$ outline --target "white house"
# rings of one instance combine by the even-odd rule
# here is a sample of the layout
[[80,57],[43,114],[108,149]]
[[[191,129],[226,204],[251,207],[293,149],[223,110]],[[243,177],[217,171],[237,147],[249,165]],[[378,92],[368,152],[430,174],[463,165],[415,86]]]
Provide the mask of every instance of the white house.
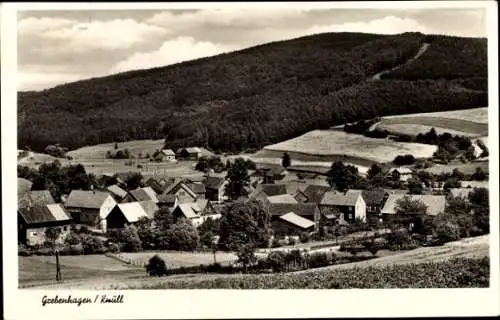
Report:
[[173,150],[169,149],[163,149],[162,152],[164,156],[164,159],[168,161],[174,161],[176,160],[175,156],[175,152]]
[[104,231],[106,230],[106,217],[116,205],[117,203],[109,193],[98,191],[72,190],[64,203],[64,205],[76,223],[81,223],[92,227],[96,227]]

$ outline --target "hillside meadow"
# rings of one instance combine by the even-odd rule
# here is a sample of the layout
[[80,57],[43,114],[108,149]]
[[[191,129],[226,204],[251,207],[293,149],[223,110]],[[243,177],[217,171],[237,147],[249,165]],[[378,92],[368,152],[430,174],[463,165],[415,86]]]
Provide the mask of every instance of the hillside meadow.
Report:
[[263,150],[278,152],[290,152],[292,159],[298,154],[305,156],[310,156],[332,162],[338,160],[366,166],[379,162],[390,162],[398,155],[412,154],[417,158],[429,158],[437,150],[437,146],[422,144],[397,142],[387,139],[381,139],[369,138],[362,135],[350,134],[335,130],[315,130],[298,137],[277,144],[266,146]]

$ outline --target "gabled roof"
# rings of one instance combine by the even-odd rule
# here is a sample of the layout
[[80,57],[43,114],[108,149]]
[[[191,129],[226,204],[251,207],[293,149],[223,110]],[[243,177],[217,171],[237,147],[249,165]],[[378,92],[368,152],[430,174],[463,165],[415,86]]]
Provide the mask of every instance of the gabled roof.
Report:
[[215,190],[219,189],[224,183],[225,182],[225,178],[221,177],[208,176],[203,182],[203,185],[204,183],[206,189],[210,189]]
[[158,209],[157,205],[152,201],[142,201],[140,202],[134,202],[118,204],[118,207],[125,217],[129,223],[137,222],[140,218],[153,218],[155,213]]
[[70,221],[71,217],[70,215],[61,204],[49,204],[47,205],[42,205],[30,207],[19,208],[18,211],[21,216],[27,224],[43,223],[59,221]]
[[289,194],[282,194],[284,195],[269,196],[267,197],[267,201],[272,204],[279,203],[290,203],[295,204],[299,202],[291,195]]
[[39,206],[56,203],[52,196],[48,190],[39,190],[33,191],[33,190],[25,193],[19,196],[18,201],[18,207]]
[[184,147],[186,148],[181,148],[177,149],[177,153],[179,153],[183,151],[183,150],[187,150],[185,151],[190,154],[195,153],[201,153],[201,150],[197,147]]
[[314,213],[319,213],[319,209],[317,204],[309,203],[294,203],[296,204],[288,203],[276,203],[270,205],[268,209],[270,215],[275,216],[280,216],[289,212],[293,212],[298,215],[302,216],[307,215],[307,216],[316,214]]
[[158,202],[157,195],[155,191],[150,187],[143,187],[145,188],[140,188],[130,191],[130,193],[135,200],[140,201],[153,201],[156,203]]
[[202,183],[190,183],[185,185],[193,191],[193,192],[197,194],[204,193],[206,192],[205,185]]
[[175,152],[173,150],[169,149],[163,149],[162,152],[164,155],[169,156],[175,156]]
[[182,204],[179,204],[175,210],[180,210],[183,215],[187,218],[190,219],[199,217],[198,213],[193,207],[194,204],[192,203],[186,203]]
[[308,198],[308,202],[311,203],[320,203],[323,198],[324,194],[332,188],[328,186],[310,185],[305,188],[303,192],[306,196]]
[[195,192],[192,190],[184,183],[184,179],[180,178],[179,178],[175,180],[175,182],[168,186],[163,193],[164,194],[172,194],[176,192],[180,188],[182,188],[194,198],[198,197],[197,196]]
[[112,194],[122,199],[126,197],[127,195],[127,191],[126,191],[117,185],[116,184],[114,185],[108,186],[106,189]]
[[[145,186],[150,187],[157,193],[162,193],[166,187],[165,186],[165,185],[161,183],[157,180],[154,178],[148,178],[144,183]],[[165,182],[166,184],[166,180],[161,180]]]
[[386,191],[382,189],[376,189],[374,190],[362,190],[362,195],[364,200],[367,205],[380,205],[383,201]]
[[66,207],[82,208],[95,209],[99,209],[103,204],[106,199],[112,195],[106,192],[97,191],[77,190],[72,190],[64,204]]
[[170,204],[174,204],[177,198],[178,197],[174,194],[160,194],[162,195],[158,195],[158,203]]
[[258,190],[263,192],[268,196],[273,196],[287,194],[287,189],[285,184],[261,184],[257,186],[256,191]]
[[391,194],[388,198],[384,206],[381,211],[381,213],[386,214],[397,214],[395,209],[397,205],[397,201],[404,198],[406,196],[413,200],[419,200],[423,202],[427,206],[427,210],[426,214],[431,215],[436,215],[444,211],[446,204],[446,200],[444,195],[411,195]]
[[312,227],[316,224],[314,222],[310,220],[298,215],[293,212],[289,212],[279,217],[279,218],[303,229],[307,229]]
[[359,197],[362,197],[362,190],[349,190],[345,193],[342,193],[334,191],[326,191],[321,202],[321,205],[345,206],[354,206],[356,203]]
[[18,187],[17,192],[18,194],[22,194],[27,192],[30,191],[33,184],[32,182],[26,179],[22,178],[18,178],[18,182],[17,185]]

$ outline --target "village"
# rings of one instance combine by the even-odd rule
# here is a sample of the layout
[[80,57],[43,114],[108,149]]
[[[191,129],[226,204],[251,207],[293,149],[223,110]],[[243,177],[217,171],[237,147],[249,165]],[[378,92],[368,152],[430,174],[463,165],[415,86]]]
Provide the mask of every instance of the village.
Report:
[[[445,212],[448,204],[458,198],[467,200],[480,187],[487,186],[487,181],[460,181],[451,187],[442,182],[420,183],[415,187],[416,172],[406,166],[394,166],[382,172],[375,164],[368,182],[379,186],[365,186],[362,190],[347,186],[340,188],[328,176],[293,169],[290,165],[293,160],[285,152],[281,166],[256,165],[250,161],[240,161],[250,166],[243,168],[242,181],[234,181],[231,188],[231,177],[215,156],[209,159],[201,154],[200,148],[181,148],[175,152],[169,149],[162,150],[162,161],[198,161],[196,168],[203,170],[203,175],[197,178],[170,177],[166,175],[140,176],[140,181],[133,181],[137,188],[131,188],[130,181],[131,172],[99,177],[101,181],[106,181],[105,185],[91,185],[89,190],[72,190],[56,201],[49,190],[32,190],[32,181],[18,177],[18,242],[25,248],[37,248],[56,244],[64,246],[70,233],[83,227],[88,233],[97,237],[106,243],[110,231],[116,232],[143,221],[153,221],[160,210],[168,212],[173,218],[173,224],[180,219],[188,221],[197,229],[208,220],[217,221],[233,204],[257,203],[268,217],[272,235],[268,242],[268,247],[293,246],[301,242],[313,242],[327,239],[328,231],[337,236],[362,231],[378,231],[390,229],[397,225],[409,230],[423,228],[424,220],[432,219]],[[402,212],[400,207],[403,199],[425,208],[412,212]],[[380,179],[386,179],[393,188],[381,187]],[[235,183],[241,187],[235,195],[234,189]],[[342,171],[345,177],[350,171]],[[209,162],[217,164],[210,167]]]

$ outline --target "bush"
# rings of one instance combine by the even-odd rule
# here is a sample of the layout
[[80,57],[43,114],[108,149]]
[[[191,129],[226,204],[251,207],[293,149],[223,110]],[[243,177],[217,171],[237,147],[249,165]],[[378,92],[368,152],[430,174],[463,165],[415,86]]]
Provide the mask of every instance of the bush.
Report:
[[296,239],[292,237],[290,237],[288,241],[288,244],[293,246],[294,245],[296,244]]
[[65,242],[66,244],[73,245],[80,244],[81,241],[79,236],[76,232],[72,231],[66,236],[64,243]]
[[154,255],[149,261],[149,262],[146,266],[146,270],[150,276],[163,276],[167,274],[167,269],[165,261],[160,257],[158,255]]
[[273,251],[268,255],[267,260],[268,263],[273,272],[280,272],[285,271],[286,263],[286,253],[285,253],[281,251]]
[[301,233],[299,237],[300,237],[300,242],[305,243],[309,242],[310,238],[310,234],[306,232],[302,232],[304,233]]
[[33,251],[29,249],[23,247],[19,247],[18,250],[18,255],[21,256],[31,256],[33,255]]
[[111,243],[108,247],[108,251],[111,253],[118,253],[120,252],[120,248],[118,244],[114,243]]
[[402,155],[400,155],[396,156],[392,163],[398,166],[406,165],[410,165],[414,164],[416,160],[414,156],[409,154],[407,155],[400,156]]
[[272,241],[272,248],[277,248],[282,246],[278,238],[274,238]]
[[98,238],[94,236],[90,235],[82,235],[81,238],[81,244],[83,251],[84,254],[101,254],[106,252],[106,248],[104,246],[103,241]]
[[326,266],[330,265],[332,261],[332,258],[325,252],[318,252],[310,255],[309,256],[308,261],[307,261],[310,268],[314,268]]
[[459,240],[460,238],[460,226],[457,224],[451,221],[445,221],[444,223],[440,223],[440,224],[436,226],[435,233],[435,238],[437,239],[442,243]]

